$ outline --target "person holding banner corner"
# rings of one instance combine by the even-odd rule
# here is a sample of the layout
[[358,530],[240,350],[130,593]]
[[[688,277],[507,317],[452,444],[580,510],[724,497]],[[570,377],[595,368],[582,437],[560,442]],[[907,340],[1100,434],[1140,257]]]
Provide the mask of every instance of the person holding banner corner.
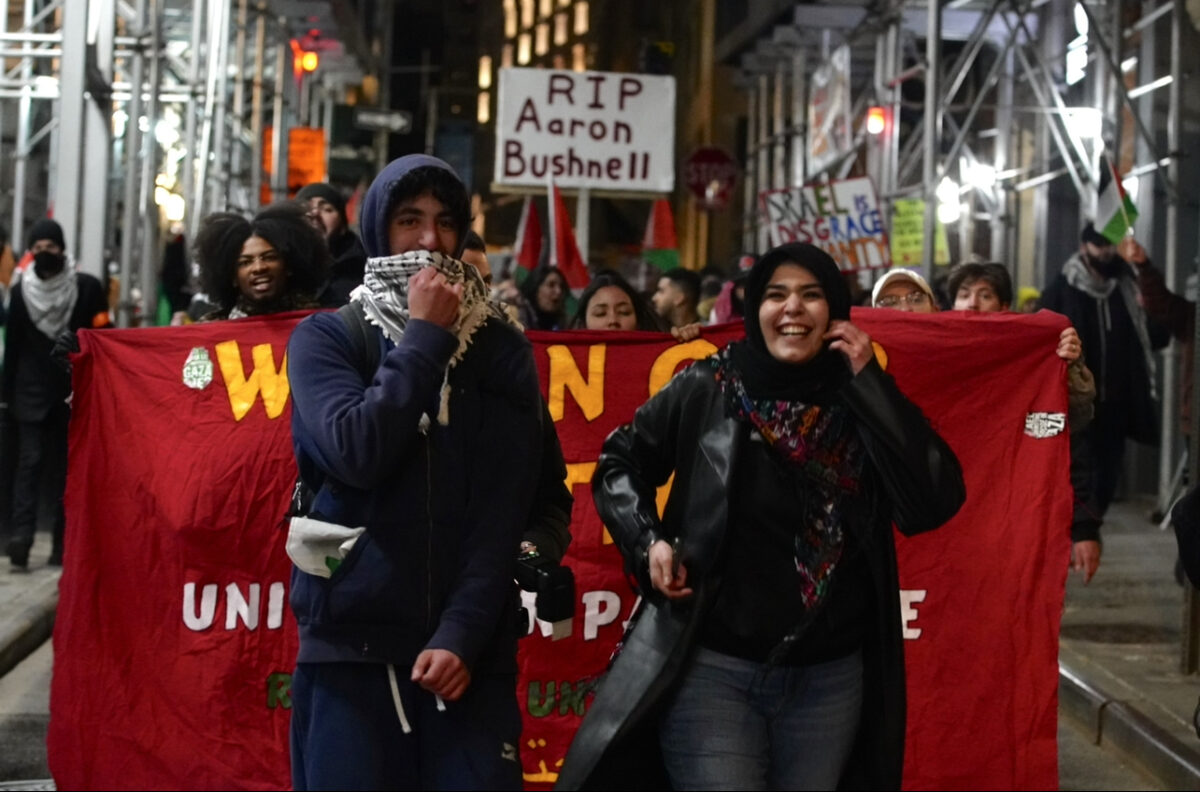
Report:
[[[646,787],[660,766],[674,789],[900,788],[905,725],[905,686],[893,523],[907,535],[935,529],[951,518],[966,500],[962,472],[952,451],[876,362],[870,336],[849,322],[851,298],[843,276],[830,256],[810,244],[792,243],[771,250],[754,265],[746,283],[746,338],[685,369],[606,440],[593,481],[594,502],[645,597],[564,761],[557,789]],[[655,504],[656,490],[675,476],[662,519]]]

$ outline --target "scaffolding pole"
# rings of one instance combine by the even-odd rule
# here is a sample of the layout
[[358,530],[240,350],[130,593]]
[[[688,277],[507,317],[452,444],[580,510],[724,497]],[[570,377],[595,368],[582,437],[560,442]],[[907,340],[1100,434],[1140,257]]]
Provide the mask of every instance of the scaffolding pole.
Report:
[[266,2],[260,2],[256,8],[255,37],[255,53],[253,79],[251,97],[251,131],[250,206],[258,208],[261,204],[263,165],[263,89],[265,65],[266,33]]
[[[21,94],[18,105],[15,153],[14,158],[12,234],[24,247],[25,239],[25,209],[27,182],[27,167],[30,150],[30,136],[32,93],[32,58],[27,55],[20,64],[22,81]],[[23,30],[29,30],[34,25],[34,0],[25,0],[23,16]],[[22,49],[27,54],[32,52],[32,43],[26,42]]]
[[[133,56],[130,70],[132,91],[127,106],[127,119],[125,131],[125,164],[123,202],[123,219],[120,254],[120,295],[117,320],[119,328],[132,326],[134,304],[131,299],[133,259],[138,237],[138,219],[140,214],[138,168],[141,145],[140,119],[142,115],[143,83],[145,54],[140,48]],[[138,35],[145,34],[147,27],[147,0],[137,0],[134,18],[134,25]]]
[[940,178],[938,163],[942,124],[940,99],[941,39],[941,0],[928,0],[928,15],[926,37],[926,64],[924,137],[924,171],[923,178],[925,198],[922,255],[922,264],[925,276],[932,283],[935,257],[935,238],[937,201],[936,191]]
[[191,12],[190,41],[188,71],[188,99],[185,106],[185,143],[189,158],[183,165],[182,188],[186,209],[186,224],[189,240],[193,239],[197,232],[202,209],[196,188],[196,172],[199,159],[196,155],[197,147],[197,118],[199,110],[200,76],[202,65],[202,48],[206,0],[193,0]]
[[[86,199],[89,207],[99,204],[100,210],[90,209],[81,213],[78,251],[90,253],[88,258],[81,260],[81,269],[103,279],[107,273],[110,209],[112,203],[109,199],[109,175],[112,146],[112,106],[111,95],[98,95],[94,92],[84,106],[84,152],[81,193]],[[88,48],[94,55],[95,74],[104,81],[110,93],[113,76],[114,14],[114,0],[94,0],[88,7],[89,16]],[[95,90],[102,86],[91,86]]]
[[230,179],[227,140],[226,107],[229,48],[228,44],[230,20],[228,2],[217,2],[212,4],[213,16],[211,20],[210,40],[212,44],[209,56],[209,67],[216,75],[214,89],[216,101],[213,106],[212,128],[212,172],[209,178],[211,185],[210,207],[212,211],[224,211],[228,209]]
[[[238,0],[238,7],[235,38],[234,57],[236,77],[234,81],[230,164],[231,182],[236,179],[239,184],[245,184],[242,178],[243,170],[245,139],[244,121],[245,109],[245,83],[246,37],[248,22],[248,0]],[[244,202],[234,195],[230,201],[240,209],[246,208],[253,203],[253,198]]]
[[142,243],[139,278],[141,297],[141,320],[143,324],[153,324],[157,311],[160,230],[160,216],[155,197],[155,179],[158,169],[158,156],[159,146],[156,135],[159,107],[158,95],[161,81],[160,51],[161,47],[161,17],[159,13],[160,0],[148,0],[147,43],[149,74],[149,85],[146,107],[147,131],[144,137],[141,166],[140,206],[142,213]]

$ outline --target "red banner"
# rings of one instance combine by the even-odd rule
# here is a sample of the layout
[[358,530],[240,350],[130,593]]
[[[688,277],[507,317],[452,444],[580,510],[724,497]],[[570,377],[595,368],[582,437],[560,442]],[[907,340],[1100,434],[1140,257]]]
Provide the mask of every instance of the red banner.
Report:
[[[295,316],[174,328],[80,333],[71,439],[66,558],[56,629],[48,750],[51,770],[60,788],[286,788],[289,686],[297,639],[285,596],[290,569],[280,523],[294,478],[284,351]],[[931,534],[898,542],[909,676],[909,731],[904,784],[909,788],[1051,788],[1056,786],[1057,639],[1069,546],[1070,501],[1063,364],[1052,354],[1063,319],[1054,315],[918,315],[866,310],[853,318],[877,340],[880,359],[958,453],[967,474],[968,503],[952,523]],[[521,755],[529,787],[551,784],[587,702],[588,683],[603,671],[634,603],[616,551],[595,514],[588,486],[603,439],[680,367],[738,334],[737,328],[719,328],[684,346],[657,335],[613,333],[531,333],[547,401],[560,435],[576,500],[568,562],[576,572],[578,602],[570,638],[553,643],[540,622],[522,643],[518,697],[526,716]]]

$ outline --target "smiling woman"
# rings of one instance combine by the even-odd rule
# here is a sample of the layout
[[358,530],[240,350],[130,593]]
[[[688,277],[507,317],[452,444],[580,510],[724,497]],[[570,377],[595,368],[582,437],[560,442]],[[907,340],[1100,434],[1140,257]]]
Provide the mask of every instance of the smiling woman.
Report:
[[215,213],[205,218],[195,241],[195,248],[204,286],[210,300],[219,306],[203,320],[235,318],[317,307],[316,297],[328,277],[330,258],[324,239],[306,220],[303,210],[294,203],[268,206],[250,220],[233,213]]
[[[903,754],[905,689],[893,523],[906,535],[936,529],[956,512],[965,498],[961,470],[952,452],[874,360],[869,335],[849,322],[851,295],[836,262],[814,245],[795,243],[770,250],[752,267],[745,286],[745,339],[685,369],[606,439],[593,479],[594,504],[641,588],[641,607],[564,761],[557,789],[616,788],[635,767],[645,777],[656,753],[673,788],[899,788]],[[654,494],[672,475],[675,479],[661,517]],[[643,735],[657,728],[657,742]]]

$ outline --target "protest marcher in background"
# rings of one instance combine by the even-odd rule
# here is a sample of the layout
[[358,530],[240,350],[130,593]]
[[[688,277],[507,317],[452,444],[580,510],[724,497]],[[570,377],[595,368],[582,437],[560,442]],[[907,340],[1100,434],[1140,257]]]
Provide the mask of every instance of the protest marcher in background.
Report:
[[[849,322],[850,293],[834,260],[812,245],[788,244],[767,253],[753,267],[746,286],[746,339],[684,370],[606,440],[593,481],[594,501],[644,596],[639,612],[564,761],[558,789],[607,788],[653,740],[638,727],[655,722],[671,788],[789,789],[900,788],[905,724],[905,687],[893,521],[906,535],[935,529],[955,514],[966,498],[958,459],[875,360],[869,336]],[[654,492],[674,474],[674,483],[661,520]]]
[[479,273],[485,285],[490,289],[493,282],[493,273],[487,255],[486,245],[481,237],[473,231],[469,230],[466,235],[461,256],[462,261],[474,267]]
[[721,291],[716,300],[708,324],[718,324],[742,319],[745,280],[756,259],[752,254],[742,254],[735,259],[733,276],[722,285]]
[[652,299],[656,312],[672,327],[679,327],[700,322],[697,308],[700,297],[701,279],[699,274],[682,267],[675,267],[665,273],[659,278],[656,291]]
[[296,195],[296,199],[305,211],[307,219],[325,238],[331,258],[331,263],[328,281],[320,291],[318,298],[321,306],[334,307],[346,304],[349,300],[350,292],[362,282],[366,253],[357,235],[350,229],[346,211],[346,198],[333,186],[326,183],[313,183],[302,188]]
[[567,323],[566,310],[566,299],[569,288],[564,277],[557,267],[542,264],[526,277],[519,287],[522,300],[517,305],[520,315],[520,320],[526,330],[557,330],[565,328]]
[[53,220],[43,218],[34,224],[28,236],[28,250],[34,261],[11,289],[3,377],[4,400],[17,429],[18,459],[13,483],[12,534],[6,551],[14,571],[26,571],[40,510],[51,515],[52,547],[48,563],[55,566],[62,565],[64,525],[63,499],[67,464],[70,381],[70,371],[53,358],[53,348],[61,335],[81,329],[105,327],[110,324],[106,294],[98,278],[75,271],[68,259],[62,228]]
[[603,270],[594,275],[580,296],[576,311],[571,321],[571,327],[595,330],[637,330],[665,332],[666,327],[643,296],[618,272],[611,270]]
[[1154,446],[1159,442],[1157,398],[1153,352],[1169,343],[1168,329],[1147,318],[1133,268],[1117,254],[1116,247],[1089,223],[1081,234],[1080,250],[1070,258],[1042,296],[1042,307],[1065,315],[1079,332],[1096,385],[1095,415],[1090,425],[1084,430],[1094,470],[1096,519],[1102,519],[1116,491],[1122,469],[1126,438]]
[[306,221],[304,211],[294,203],[279,203],[262,209],[251,221],[238,214],[224,212],[211,214],[203,220],[194,245],[207,297],[220,307],[204,316],[203,320],[230,319],[318,307],[316,295],[326,281],[329,265],[329,253],[318,232]]
[[[520,789],[522,782],[518,753],[521,722],[515,691],[517,598],[513,578],[516,553],[539,476],[542,429],[537,375],[529,343],[489,296],[477,271],[458,260],[470,217],[469,195],[452,168],[434,156],[408,155],[383,168],[367,192],[362,209],[363,242],[369,254],[363,285],[351,295],[360,323],[341,313],[318,313],[299,323],[288,345],[288,368],[293,400],[293,440],[302,481],[315,494],[308,514],[328,529],[347,532],[332,573],[320,562],[295,568],[290,601],[299,626],[300,650],[292,680],[291,759],[294,789]],[[362,371],[361,335],[381,353],[374,371]]]
[[[1072,448],[1071,478],[1076,498],[1071,532],[1072,544],[1071,567],[1082,574],[1085,584],[1089,582],[1099,568],[1102,552],[1100,533],[1101,520],[1098,516],[1095,501],[1095,474],[1085,432],[1093,418],[1096,393],[1095,379],[1085,363],[1082,344],[1075,327],[1067,327],[1060,335],[1056,354],[1067,362],[1068,416]],[[1013,297],[1012,282],[1006,267],[998,263],[969,262],[951,269],[947,283],[954,300],[954,309],[982,312],[1004,312],[1010,310]]]
[[890,269],[873,286],[871,305],[878,308],[890,308],[904,311],[922,313],[936,313],[938,308],[932,289],[921,274],[915,271],[904,269]]

